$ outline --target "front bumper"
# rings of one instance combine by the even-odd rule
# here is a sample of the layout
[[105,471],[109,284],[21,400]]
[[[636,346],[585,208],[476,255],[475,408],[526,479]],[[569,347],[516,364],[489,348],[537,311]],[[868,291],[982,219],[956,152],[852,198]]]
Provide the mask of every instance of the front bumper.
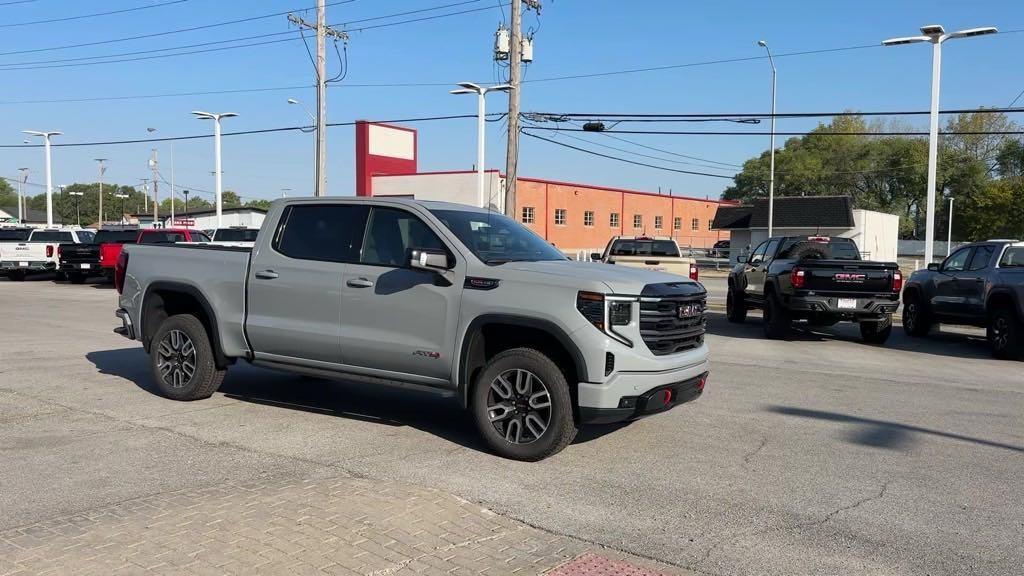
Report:
[[658,386],[638,396],[622,396],[615,408],[579,407],[580,423],[585,424],[606,424],[633,420],[647,416],[667,411],[677,406],[694,400],[702,394],[708,377],[708,371],[696,377]]
[[134,340],[136,336],[135,329],[130,315],[127,310],[123,308],[118,308],[115,314],[122,322],[122,326],[114,329],[114,332],[123,336],[129,339]]
[[[798,312],[807,312],[817,314],[837,315],[848,319],[875,318],[896,312],[899,306],[899,300],[876,297],[866,297],[848,298],[832,296],[810,295],[803,296],[791,296],[788,300],[788,306],[791,311]],[[850,301],[855,300],[853,307],[840,307],[841,301]]]

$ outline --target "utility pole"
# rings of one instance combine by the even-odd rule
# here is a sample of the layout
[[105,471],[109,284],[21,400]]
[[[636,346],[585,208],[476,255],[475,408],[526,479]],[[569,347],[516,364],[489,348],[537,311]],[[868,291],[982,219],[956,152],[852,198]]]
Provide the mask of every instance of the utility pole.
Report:
[[153,148],[149,165],[152,171],[153,199],[153,218],[154,226],[156,226],[158,219],[158,161],[157,150]]
[[104,158],[98,158],[94,160],[97,161],[99,165],[99,194],[98,209],[99,223],[101,227],[105,219],[104,217],[103,204],[103,179],[105,171],[104,163],[108,160]]
[[523,56],[522,13],[522,4],[525,3],[530,8],[540,12],[541,5],[539,0],[512,0],[510,8],[511,16],[511,28],[509,54],[509,65],[510,69],[509,82],[511,89],[509,93],[508,134],[506,162],[505,201],[505,214],[510,217],[516,218],[516,197],[517,169],[519,149],[519,123],[521,88],[521,77]]
[[317,0],[317,20],[315,25],[298,16],[288,13],[288,20],[300,28],[305,29],[315,30],[317,41],[317,52],[315,60],[317,87],[317,97],[315,163],[315,196],[327,196],[326,182],[327,171],[326,152],[327,94],[327,74],[326,40],[329,35],[336,40],[348,41],[349,36],[344,32],[328,26],[326,22],[326,0]]

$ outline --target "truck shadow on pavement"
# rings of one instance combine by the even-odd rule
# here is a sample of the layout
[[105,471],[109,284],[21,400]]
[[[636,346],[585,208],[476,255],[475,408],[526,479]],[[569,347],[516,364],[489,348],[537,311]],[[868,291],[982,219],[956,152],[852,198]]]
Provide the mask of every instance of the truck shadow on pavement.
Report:
[[[301,376],[262,368],[239,362],[230,368],[218,392],[227,398],[248,403],[394,427],[408,426],[470,449],[485,452],[490,452],[481,440],[469,413],[461,409],[456,399],[420,391],[352,381],[339,381]],[[149,357],[142,347],[89,352],[86,357],[101,373],[126,379],[148,393],[160,396],[149,369]],[[589,426],[582,429],[574,443],[584,443],[616,430],[622,426]]]
[[[984,337],[955,333],[934,331],[928,338],[913,338],[905,335],[901,326],[894,326],[892,335],[885,345],[879,346],[866,344],[861,341],[857,326],[853,324],[838,324],[829,328],[811,327],[797,323],[794,328],[790,341],[797,342],[811,342],[844,341],[874,348],[882,348],[934,355],[961,358],[991,359],[988,344]],[[761,318],[757,316],[748,317],[744,324],[729,323],[724,313],[707,312],[708,322],[707,333],[723,337],[765,340]]]
[[844,436],[851,443],[865,446],[895,450],[906,450],[914,441],[914,434],[926,434],[1020,453],[1024,453],[1024,447],[954,433],[895,422],[866,418],[839,413],[786,406],[770,406],[766,410],[782,415],[823,420],[856,426]]

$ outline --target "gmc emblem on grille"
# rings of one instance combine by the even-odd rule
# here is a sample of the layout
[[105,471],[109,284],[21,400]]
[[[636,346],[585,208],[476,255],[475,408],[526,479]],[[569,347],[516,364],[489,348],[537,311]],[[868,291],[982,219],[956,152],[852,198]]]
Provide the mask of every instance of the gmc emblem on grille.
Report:
[[680,319],[686,319],[699,316],[702,312],[702,306],[699,304],[680,304],[677,309],[677,317]]
[[854,273],[836,273],[834,276],[834,281],[844,283],[864,283],[867,277],[866,274]]

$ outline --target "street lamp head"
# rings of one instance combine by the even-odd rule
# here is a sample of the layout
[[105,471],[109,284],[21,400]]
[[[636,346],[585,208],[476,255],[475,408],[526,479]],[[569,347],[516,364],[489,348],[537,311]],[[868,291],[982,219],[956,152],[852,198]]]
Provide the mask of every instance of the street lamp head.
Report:
[[226,112],[218,115],[220,119],[221,118],[235,117],[239,115],[236,113],[230,112]]
[[286,100],[288,104],[299,104],[299,101],[293,98],[290,98]]
[[759,40],[757,43],[758,46],[762,47],[767,48],[767,42],[764,40]]
[[922,42],[928,42],[933,39],[929,36],[915,36],[913,37],[903,37],[888,39],[882,42],[882,46],[890,46],[908,44]]
[[937,36],[941,35],[945,33],[944,27],[940,25],[925,25],[920,28],[923,35],[930,36]]
[[196,110],[190,112],[200,119],[214,119],[214,115],[208,112]]
[[514,90],[514,86],[510,84],[502,84],[487,88],[488,91],[505,91],[505,92]]
[[149,127],[145,130],[147,130],[147,132],[152,133],[157,131],[157,129],[153,127]]
[[479,85],[472,82],[460,82],[456,84],[463,88],[476,92],[482,91],[482,89]]
[[457,90],[452,90],[451,89],[450,94],[456,95],[465,94],[478,94],[478,92],[474,90],[468,89],[455,89]]
[[976,28],[968,29],[955,32],[949,35],[950,38],[960,38],[994,34],[998,32],[997,27],[980,27]]

